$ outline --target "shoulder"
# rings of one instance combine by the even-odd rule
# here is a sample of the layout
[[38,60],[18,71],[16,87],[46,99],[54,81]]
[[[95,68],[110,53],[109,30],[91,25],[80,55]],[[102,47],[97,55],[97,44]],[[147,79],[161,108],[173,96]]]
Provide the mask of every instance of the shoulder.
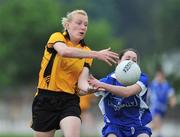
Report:
[[137,84],[141,87],[141,91],[139,95],[142,96],[147,92],[148,82],[148,78],[147,74],[146,74],[142,72],[140,77],[136,84]]
[[52,33],[50,37],[64,37],[64,35],[60,32],[56,32]]
[[115,81],[116,80],[114,72],[111,73],[107,75],[107,76],[100,79],[100,81],[105,83],[112,84],[114,80]]
[[143,72],[142,72],[140,76],[139,82],[140,81],[141,82],[146,86],[148,86],[149,78],[147,74]]
[[66,38],[64,36],[61,32],[54,32],[56,33],[52,33],[48,41],[48,45],[49,43],[52,47],[52,44],[55,44],[57,42],[61,42],[65,43],[66,42]]
[[140,76],[140,79],[144,79],[148,80],[149,78],[147,74],[143,72],[142,72]]

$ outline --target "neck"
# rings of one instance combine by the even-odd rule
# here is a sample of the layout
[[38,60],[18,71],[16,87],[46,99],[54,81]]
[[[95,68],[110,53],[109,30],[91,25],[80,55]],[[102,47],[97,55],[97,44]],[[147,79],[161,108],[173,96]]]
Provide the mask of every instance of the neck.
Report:
[[73,39],[69,40],[72,42],[74,46],[78,45],[79,43],[79,41],[75,40],[71,40]]

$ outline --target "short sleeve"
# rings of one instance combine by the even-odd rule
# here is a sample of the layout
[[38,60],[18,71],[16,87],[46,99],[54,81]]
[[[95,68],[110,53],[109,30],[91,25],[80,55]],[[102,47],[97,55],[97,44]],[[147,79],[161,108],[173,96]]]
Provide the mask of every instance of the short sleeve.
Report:
[[89,65],[90,67],[92,65],[93,59],[91,58],[86,58],[85,63]]
[[57,42],[61,42],[65,43],[66,40],[63,34],[59,32],[56,32],[52,34],[49,39],[47,43],[48,47],[51,48],[52,48],[53,45]]
[[[89,66],[90,68],[93,62],[93,58],[86,58],[85,60],[85,64],[88,64]],[[85,50],[90,51],[92,50],[88,47],[86,47]]]
[[142,96],[146,93],[148,84],[148,76],[146,74],[142,73],[139,80],[140,81],[137,81],[136,85],[137,84],[141,87],[141,91],[139,95]]

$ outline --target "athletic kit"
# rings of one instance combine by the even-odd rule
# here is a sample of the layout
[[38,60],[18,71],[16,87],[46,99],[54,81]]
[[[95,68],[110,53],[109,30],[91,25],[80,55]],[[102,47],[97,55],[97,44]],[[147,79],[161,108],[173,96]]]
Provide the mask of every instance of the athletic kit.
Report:
[[[144,133],[148,134],[150,137],[151,133],[151,129],[145,126],[152,120],[151,114],[148,107],[146,103],[146,99],[148,82],[148,78],[146,74],[142,73],[138,82],[136,83],[141,87],[142,91],[137,95],[134,95],[126,98],[114,95],[111,93],[107,91],[103,92],[98,92],[94,95],[100,96],[98,95],[102,95],[102,97],[99,103],[99,106],[104,117],[105,126],[104,127],[102,131],[102,133],[103,137],[107,137],[108,134],[112,133],[116,135],[118,137],[137,137],[139,134]],[[107,77],[101,79],[100,81],[108,84],[120,86],[124,86],[122,84],[117,81],[114,73],[110,73],[112,74],[107,75]]]
[[49,131],[55,129],[59,129],[59,122],[64,118],[68,116],[75,116],[80,117],[81,110],[79,104],[79,96],[76,95],[77,82],[80,74],[84,67],[90,68],[92,63],[93,59],[89,58],[69,58],[63,57],[57,53],[53,46],[56,42],[61,42],[65,43],[69,47],[73,47],[88,51],[91,50],[86,45],[82,39],[79,44],[74,47],[72,43],[67,32],[62,33],[58,32],[53,33],[49,39],[45,48],[44,55],[42,59],[40,72],[39,73],[39,78],[37,90],[33,103],[32,108],[32,119],[33,119],[31,127],[36,131],[44,131],[42,132]]
[[158,116],[164,117],[167,110],[168,102],[169,97],[170,97],[175,94],[175,92],[171,85],[166,81],[162,83],[158,83],[156,80],[153,80],[149,87],[150,99],[150,109],[152,113],[153,117],[155,115],[160,115]]

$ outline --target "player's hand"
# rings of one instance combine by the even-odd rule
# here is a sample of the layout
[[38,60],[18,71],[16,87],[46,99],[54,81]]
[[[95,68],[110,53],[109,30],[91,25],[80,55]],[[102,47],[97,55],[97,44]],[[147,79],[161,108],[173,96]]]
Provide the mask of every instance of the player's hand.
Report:
[[101,82],[98,80],[92,75],[90,75],[88,81],[89,84],[97,90],[100,91],[104,91],[103,87],[102,89],[101,86]]
[[118,54],[112,51],[111,52],[111,48],[106,48],[108,49],[101,50],[96,53],[98,54],[96,58],[99,60],[101,60],[105,62],[109,65],[112,66],[113,62],[115,64],[117,64],[117,62],[119,58]]
[[86,90],[88,91],[86,91],[79,89],[76,90],[76,94],[80,96],[83,96],[88,94],[92,94],[96,92],[102,91],[102,89],[100,90],[96,88],[91,85],[89,85],[88,89]]

